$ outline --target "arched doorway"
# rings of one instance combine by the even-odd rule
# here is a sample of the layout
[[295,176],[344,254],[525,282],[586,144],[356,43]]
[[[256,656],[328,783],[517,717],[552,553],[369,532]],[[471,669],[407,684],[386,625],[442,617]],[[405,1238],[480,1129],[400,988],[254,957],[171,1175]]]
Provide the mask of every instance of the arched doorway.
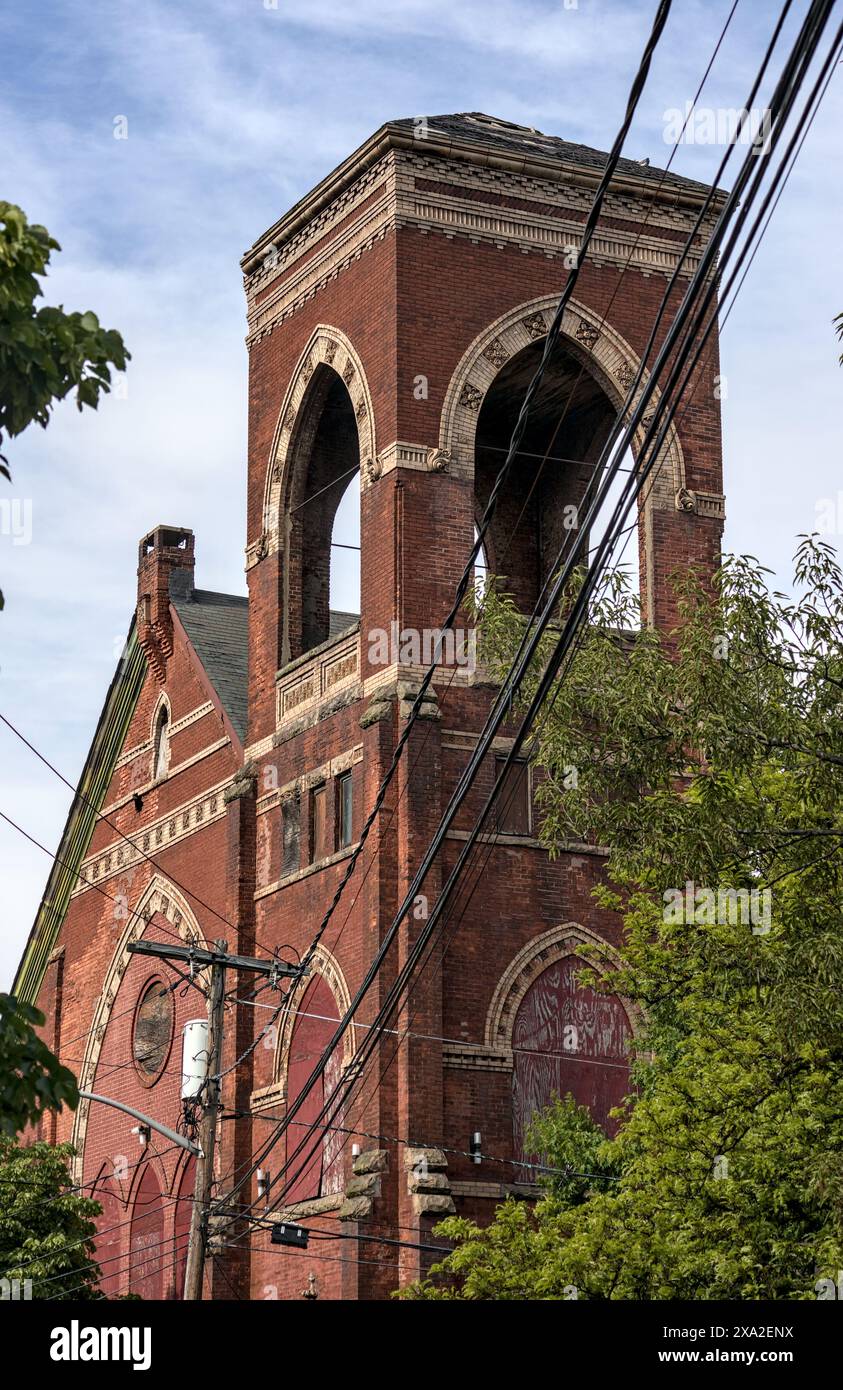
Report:
[[630,1025],[622,1003],[616,996],[603,994],[578,984],[576,978],[585,963],[573,954],[547,967],[528,988],[515,1014],[512,1036],[513,1062],[513,1133],[515,1154],[521,1158],[529,1158],[524,1139],[533,1115],[549,1104],[554,1096],[572,1095],[578,1104],[586,1106],[599,1124],[611,1133],[610,1111],[622,1102],[628,1090]]
[[195,1159],[191,1154],[182,1169],[176,1195],[176,1202],[174,1222],[174,1244],[173,1249],[174,1271],[174,1297],[178,1300],[183,1298],[189,1234],[192,1216],[195,1179]]
[[164,1211],[160,1185],[152,1167],[148,1162],[140,1178],[134,1199],[130,1233],[129,1278],[129,1291],[147,1300],[161,1300],[163,1295],[164,1266],[169,1263],[163,1248],[164,1236]]
[[120,1290],[120,1282],[123,1271],[121,1267],[121,1251],[123,1247],[124,1223],[126,1218],[123,1204],[117,1192],[112,1178],[103,1169],[97,1180],[91,1195],[101,1206],[101,1214],[96,1218],[95,1257],[100,1269],[100,1289],[106,1298],[115,1298]]
[[[285,1178],[290,1185],[284,1199],[286,1204],[341,1192],[343,1187],[342,1154],[344,1136],[341,1132],[342,1112],[330,1119],[327,1127],[308,1129],[316,1124],[324,1104],[331,1096],[340,1078],[342,1067],[341,1053],[334,1052],[318,1083],[311,1090],[287,1131],[288,1168]],[[289,1106],[296,1100],[317,1062],[326,1049],[339,1019],[338,1007],[331,989],[322,976],[315,976],[304,994],[292,1033],[287,1069],[287,1101]],[[307,1143],[301,1154],[294,1158],[295,1151],[304,1139]]]

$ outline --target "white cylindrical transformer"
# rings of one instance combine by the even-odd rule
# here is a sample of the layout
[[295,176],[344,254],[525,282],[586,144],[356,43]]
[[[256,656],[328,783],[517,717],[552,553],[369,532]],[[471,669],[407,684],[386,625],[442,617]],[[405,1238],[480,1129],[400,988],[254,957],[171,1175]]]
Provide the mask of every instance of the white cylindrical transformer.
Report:
[[194,1019],[185,1023],[183,1031],[182,1073],[181,1096],[182,1100],[192,1100],[196,1098],[207,1076],[208,1066],[209,1025],[207,1019]]

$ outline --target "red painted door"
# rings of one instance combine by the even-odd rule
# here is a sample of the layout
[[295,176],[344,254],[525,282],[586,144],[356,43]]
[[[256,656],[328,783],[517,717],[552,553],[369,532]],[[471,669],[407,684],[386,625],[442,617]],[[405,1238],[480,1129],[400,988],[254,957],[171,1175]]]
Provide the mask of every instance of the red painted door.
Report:
[[100,1216],[96,1218],[97,1234],[95,1238],[95,1256],[100,1268],[100,1287],[106,1298],[113,1298],[120,1292],[120,1279],[123,1272],[120,1255],[127,1217],[120,1199],[114,1189],[111,1178],[101,1176],[92,1194],[93,1198],[100,1203],[102,1210]]
[[163,1248],[164,1234],[164,1212],[160,1187],[153,1169],[146,1165],[135,1195],[131,1227],[129,1275],[129,1291],[147,1300],[161,1300],[163,1295],[164,1266],[170,1264],[170,1258],[166,1256]]
[[549,1104],[554,1094],[564,1097],[569,1092],[579,1104],[587,1106],[595,1120],[611,1133],[609,1111],[623,1101],[629,1082],[628,1051],[629,1024],[624,1008],[616,997],[578,986],[575,978],[585,963],[575,956],[547,968],[530,986],[517,1012],[513,1030],[513,1121],[515,1153],[525,1157],[525,1134],[534,1113]]
[[174,1223],[174,1297],[179,1300],[183,1297],[189,1232],[191,1221],[195,1180],[195,1158],[191,1155],[184,1167],[178,1189]]

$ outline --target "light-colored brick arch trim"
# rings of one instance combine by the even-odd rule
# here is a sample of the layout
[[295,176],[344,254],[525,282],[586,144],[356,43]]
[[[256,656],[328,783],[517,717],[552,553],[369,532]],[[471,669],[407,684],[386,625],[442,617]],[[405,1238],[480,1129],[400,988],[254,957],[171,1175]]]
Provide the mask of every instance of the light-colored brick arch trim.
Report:
[[[597,933],[575,922],[570,921],[553,928],[530,941],[514,958],[498,982],[487,1016],[485,1028],[485,1045],[501,1053],[511,1054],[514,1023],[519,1008],[529,988],[542,973],[553,964],[579,954],[581,945],[597,945],[611,966],[618,966],[619,960],[617,951]],[[641,1020],[640,1012],[634,1004],[623,996],[618,996],[626,1014],[633,1035],[638,1032]],[[583,968],[589,964],[583,959]]]
[[[486,327],[467,348],[448,385],[441,417],[439,447],[449,458],[449,472],[473,481],[476,428],[483,400],[500,371],[515,354],[547,334],[558,304],[558,294],[532,299],[508,311]],[[615,408],[621,407],[641,361],[623,337],[595,311],[572,299],[563,314],[562,333],[572,354],[599,383]],[[674,510],[676,495],[685,487],[685,462],[676,428],[671,425],[650,492],[651,503],[657,510]],[[655,408],[660,394],[656,388],[645,420]],[[636,434],[636,445],[640,447],[644,433],[643,427]],[[650,376],[645,372],[641,388]]]
[[[315,950],[309,975],[297,980],[292,989],[282,1015],[277,1037],[274,1062],[272,1091],[286,1100],[289,1055],[294,1030],[303,998],[315,975],[321,975],[328,985],[337,1004],[339,1017],[343,1017],[350,1006],[351,996],[344,974],[335,956],[325,947],[320,944]],[[354,1029],[353,1024],[346,1030],[343,1041],[343,1064],[344,1070],[350,1063],[355,1052]]]
[[[78,1081],[80,1089],[92,1090],[102,1046],[113,1006],[124,975],[132,958],[127,949],[128,945],[142,937],[148,924],[157,913],[164,916],[184,943],[205,946],[207,942],[185,897],[163,876],[156,873],[141,894],[137,904],[132,910],[110,961],[94,1011]],[[74,1180],[81,1183],[84,1163],[84,1151],[91,1101],[80,1100],[75,1116],[71,1141],[76,1151],[74,1162]],[[196,979],[203,979],[200,972]]]
[[330,367],[345,384],[354,410],[358,434],[361,469],[361,488],[372,473],[372,464],[367,462],[376,458],[375,425],[371,394],[361,358],[346,335],[340,329],[321,323],[315,328],[296,365],[283,400],[270,453],[265,482],[262,536],[247,549],[247,568],[261,558],[278,550],[282,531],[282,513],[285,499],[289,494],[291,469],[302,443],[306,443],[308,426],[314,432],[319,419],[302,418],[301,408],[314,373],[321,364]]

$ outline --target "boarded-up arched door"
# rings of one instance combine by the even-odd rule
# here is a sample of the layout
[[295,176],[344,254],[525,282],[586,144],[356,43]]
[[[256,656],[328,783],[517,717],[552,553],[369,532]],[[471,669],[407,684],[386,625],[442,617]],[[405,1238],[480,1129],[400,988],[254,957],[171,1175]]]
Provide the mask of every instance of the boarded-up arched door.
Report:
[[164,1266],[170,1262],[164,1255],[164,1212],[160,1185],[152,1167],[148,1163],[139,1182],[134,1201],[130,1235],[129,1290],[147,1300],[162,1300]]
[[93,1198],[100,1203],[102,1210],[96,1221],[97,1233],[94,1239],[96,1259],[100,1269],[100,1289],[107,1298],[114,1298],[120,1291],[121,1262],[120,1257],[124,1232],[123,1223],[126,1219],[122,1203],[114,1187],[112,1179],[103,1171],[98,1179],[92,1194]]
[[189,1233],[192,1215],[195,1180],[195,1158],[191,1155],[184,1166],[178,1188],[174,1222],[174,1297],[179,1300],[183,1297]]
[[555,1094],[563,1097],[570,1092],[578,1104],[587,1106],[595,1120],[611,1133],[610,1110],[621,1103],[629,1088],[628,1041],[630,1030],[626,1013],[619,999],[578,985],[576,979],[585,962],[573,955],[547,968],[529,987],[518,1009],[513,1027],[513,1121],[515,1154],[527,1158],[524,1135],[535,1112],[548,1105]]

